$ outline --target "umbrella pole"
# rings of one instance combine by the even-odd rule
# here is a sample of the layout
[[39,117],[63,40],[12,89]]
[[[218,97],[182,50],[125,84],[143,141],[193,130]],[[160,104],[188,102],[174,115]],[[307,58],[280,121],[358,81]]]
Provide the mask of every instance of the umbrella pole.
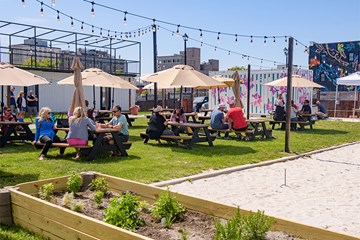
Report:
[[3,113],[4,103],[3,100],[4,102],[3,97],[4,89],[2,85],[1,87],[1,116],[3,116]]
[[183,86],[181,84],[180,91],[180,106],[182,106],[183,90]]
[[356,97],[357,91],[357,87],[355,86],[354,102],[353,113],[353,120],[355,116],[355,114],[356,100],[357,95]]
[[218,102],[220,105],[220,94],[219,87],[217,87],[218,95]]
[[112,88],[112,109],[114,106],[114,89],[116,88]]
[[93,85],[93,103],[94,109],[96,109],[96,105],[95,94],[95,85]]
[[176,106],[176,88],[174,88],[174,107],[173,107],[175,110]]
[[334,119],[336,116],[337,103],[338,99],[338,85],[336,85],[335,101],[334,112]]

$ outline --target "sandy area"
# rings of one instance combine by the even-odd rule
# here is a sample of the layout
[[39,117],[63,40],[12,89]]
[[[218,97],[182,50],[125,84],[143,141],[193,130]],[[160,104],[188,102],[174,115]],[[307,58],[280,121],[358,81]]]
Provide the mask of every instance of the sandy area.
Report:
[[[171,190],[225,203],[239,206],[244,209],[255,210],[259,209],[264,210],[266,214],[293,221],[326,229],[337,232],[360,237],[360,143],[312,155],[310,156],[291,161],[236,172],[220,176],[183,183],[171,186]],[[286,186],[284,179],[286,169]]]

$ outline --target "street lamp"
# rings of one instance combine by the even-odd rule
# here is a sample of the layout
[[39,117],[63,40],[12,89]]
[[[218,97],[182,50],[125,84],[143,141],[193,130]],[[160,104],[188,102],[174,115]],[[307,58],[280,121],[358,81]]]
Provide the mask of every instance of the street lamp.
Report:
[[188,39],[188,35],[186,33],[183,35],[184,45],[184,63],[186,66],[187,62],[187,46],[186,46]]
[[287,66],[288,64],[288,49],[285,47],[283,50],[284,53],[286,57],[286,67],[289,67]]

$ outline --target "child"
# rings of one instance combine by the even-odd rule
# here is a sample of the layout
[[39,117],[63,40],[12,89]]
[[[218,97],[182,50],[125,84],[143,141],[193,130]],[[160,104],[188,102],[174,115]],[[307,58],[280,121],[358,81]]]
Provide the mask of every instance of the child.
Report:
[[17,116],[17,122],[24,122],[25,112],[21,111],[20,111]]

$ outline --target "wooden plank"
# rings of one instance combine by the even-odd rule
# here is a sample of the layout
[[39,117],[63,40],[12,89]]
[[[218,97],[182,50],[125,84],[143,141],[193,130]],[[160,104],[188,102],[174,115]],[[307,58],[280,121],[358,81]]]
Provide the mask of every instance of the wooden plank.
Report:
[[19,189],[19,191],[32,195],[36,194],[38,191],[40,186],[41,186],[44,184],[52,182],[54,185],[54,189],[57,190],[66,190],[66,183],[69,176],[65,176],[65,177],[52,178],[43,180],[40,180],[29,182],[16,185]]
[[[72,211],[28,195],[15,190],[10,190],[12,203],[13,205],[17,205],[35,212],[43,216],[51,219],[66,226],[73,228],[81,232],[85,232],[90,235],[94,237],[102,239],[115,240],[121,239],[124,240],[149,240],[151,239],[140,235],[117,227],[106,223]],[[20,218],[19,215],[15,217]]]
[[64,240],[63,238],[59,238],[59,237],[52,234],[51,232],[45,231],[42,229],[38,228],[38,227],[20,219],[14,218],[14,221],[16,221],[16,224],[19,225],[24,228],[32,232],[42,236],[49,239],[54,240]]
[[57,222],[52,219],[22,207],[17,205],[13,205],[13,213],[16,218],[14,216],[14,224],[19,224],[16,222],[20,221],[23,223],[27,223],[30,225],[36,226],[38,228],[38,232],[44,236],[43,232],[47,232],[51,234],[56,236],[56,238],[67,240],[65,239],[71,239],[94,240],[99,240],[99,238],[96,238],[65,225]]

